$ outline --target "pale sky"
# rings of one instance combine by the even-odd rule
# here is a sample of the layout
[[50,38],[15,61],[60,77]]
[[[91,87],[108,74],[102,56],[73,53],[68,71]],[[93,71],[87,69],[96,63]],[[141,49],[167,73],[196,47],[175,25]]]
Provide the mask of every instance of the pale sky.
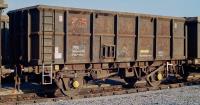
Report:
[[5,13],[10,10],[26,7],[40,4],[47,5],[59,6],[66,7],[73,7],[80,8],[95,9],[106,10],[117,11],[143,13],[159,15],[172,16],[200,16],[200,0],[5,0],[8,4],[9,8],[5,10]]

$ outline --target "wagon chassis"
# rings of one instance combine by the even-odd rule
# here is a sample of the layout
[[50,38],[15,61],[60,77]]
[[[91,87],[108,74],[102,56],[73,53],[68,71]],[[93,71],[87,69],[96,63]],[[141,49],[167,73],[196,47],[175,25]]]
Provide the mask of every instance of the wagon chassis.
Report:
[[[63,94],[59,92],[57,92],[57,96],[53,95],[53,94],[49,96],[45,95],[47,93],[43,92],[35,92],[37,91],[36,89],[34,93],[29,93],[16,95],[12,95],[0,96],[0,102],[3,104],[27,104],[36,103],[47,102],[48,99],[48,102],[56,102],[60,100],[70,100],[86,98],[98,97],[105,96],[118,95],[125,94],[129,94],[141,92],[152,91],[160,90],[172,88],[179,88],[185,86],[198,85],[200,84],[199,79],[200,81],[200,78],[197,78],[193,80],[191,77],[190,80],[188,82],[176,83],[168,83],[155,87],[151,87],[143,85],[138,86],[140,87],[131,88],[126,86],[124,87],[120,85],[112,86],[98,87],[88,88],[84,88],[80,90],[76,91],[72,90],[71,93],[68,94],[68,96],[63,96]],[[38,95],[39,93],[39,97]]]

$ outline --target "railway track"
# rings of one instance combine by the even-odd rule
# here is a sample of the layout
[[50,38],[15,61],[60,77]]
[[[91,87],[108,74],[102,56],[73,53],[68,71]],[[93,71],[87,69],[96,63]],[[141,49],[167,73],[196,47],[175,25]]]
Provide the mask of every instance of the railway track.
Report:
[[[10,104],[14,105],[25,104],[29,104],[45,102],[55,102],[61,100],[69,100],[87,98],[97,97],[106,96],[118,95],[127,94],[136,93],[140,92],[153,91],[166,89],[183,87],[184,86],[199,85],[200,83],[200,77],[197,81],[197,79],[190,79],[190,81],[189,82],[175,83],[167,84],[163,84],[157,87],[141,86],[133,88],[131,88],[126,85],[122,86],[123,85],[105,86],[95,87],[85,88],[78,90],[74,91],[72,90],[69,94],[68,96],[63,96],[58,90],[56,93],[56,97],[52,95],[52,96],[45,95],[45,93],[43,92],[28,93],[24,94],[0,96],[0,105],[6,105],[4,104],[10,105]],[[191,81],[194,80],[196,81]]]

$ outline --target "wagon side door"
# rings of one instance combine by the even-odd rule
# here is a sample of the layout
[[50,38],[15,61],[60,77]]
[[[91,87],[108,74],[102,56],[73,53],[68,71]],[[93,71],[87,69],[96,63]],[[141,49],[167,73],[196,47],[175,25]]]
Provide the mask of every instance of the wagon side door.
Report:
[[114,23],[114,15],[110,14],[102,13],[96,13],[93,18],[94,18],[94,26],[93,45],[93,62],[113,62],[115,58],[115,52],[116,48],[115,43]]

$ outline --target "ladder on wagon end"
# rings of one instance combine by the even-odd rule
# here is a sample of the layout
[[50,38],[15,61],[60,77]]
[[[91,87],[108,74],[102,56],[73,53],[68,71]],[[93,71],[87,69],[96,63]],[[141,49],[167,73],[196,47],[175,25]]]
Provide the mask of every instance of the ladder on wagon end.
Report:
[[45,85],[52,84],[52,80],[54,79],[52,79],[53,75],[52,76],[53,72],[53,65],[51,64],[52,65],[47,65],[43,64],[42,67],[42,84]]
[[43,42],[43,47],[42,45],[43,52],[43,56],[42,73],[42,84],[46,85],[51,84],[52,84],[53,79],[52,75],[53,77],[53,67],[54,57],[55,41],[55,36],[54,29],[55,31],[54,16],[54,11],[47,11],[43,10],[43,40],[42,38]]

